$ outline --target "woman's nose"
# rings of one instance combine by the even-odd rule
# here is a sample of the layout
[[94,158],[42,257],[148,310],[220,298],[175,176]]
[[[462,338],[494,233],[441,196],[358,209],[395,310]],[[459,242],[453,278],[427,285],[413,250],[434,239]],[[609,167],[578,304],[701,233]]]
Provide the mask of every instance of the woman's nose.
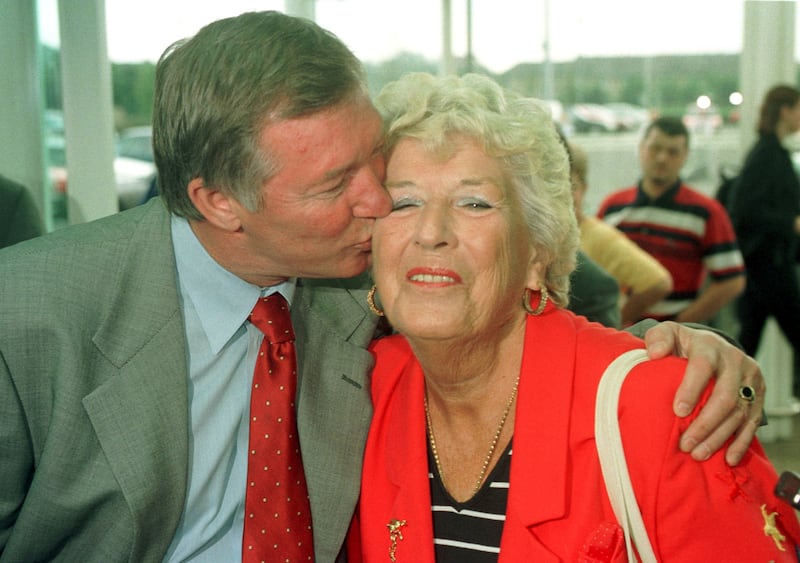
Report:
[[428,203],[422,210],[419,217],[415,235],[417,244],[429,248],[436,248],[452,243],[451,214],[451,210],[448,205],[440,204],[432,204]]

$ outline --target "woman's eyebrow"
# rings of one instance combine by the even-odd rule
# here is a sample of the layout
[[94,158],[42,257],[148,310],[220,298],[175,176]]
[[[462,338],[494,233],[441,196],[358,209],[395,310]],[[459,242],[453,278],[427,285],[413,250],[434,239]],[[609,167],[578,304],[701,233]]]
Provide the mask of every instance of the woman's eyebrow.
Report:
[[396,181],[389,181],[385,182],[386,189],[387,188],[410,187],[414,187],[418,184],[410,180],[400,180]]

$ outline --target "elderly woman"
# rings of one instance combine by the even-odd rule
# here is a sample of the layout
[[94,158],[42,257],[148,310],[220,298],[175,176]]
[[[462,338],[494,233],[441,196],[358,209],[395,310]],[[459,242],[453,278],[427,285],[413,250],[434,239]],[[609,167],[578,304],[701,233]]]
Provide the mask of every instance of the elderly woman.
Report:
[[[378,99],[387,124],[387,184],[394,210],[376,223],[373,240],[375,289],[370,304],[385,315],[400,334],[376,341],[372,393],[375,411],[365,453],[360,504],[350,539],[350,558],[368,561],[625,561],[625,541],[606,492],[595,443],[595,398],[601,374],[620,353],[642,347],[642,342],[629,335],[591,323],[564,310],[578,241],[566,153],[547,114],[532,100],[515,97],[479,75],[440,79],[416,73],[386,87]],[[679,451],[678,438],[691,419],[675,418],[670,403],[686,363],[670,358],[641,363],[631,371],[620,392],[619,422],[633,486],[654,553],[663,561],[701,561],[734,552],[739,561],[795,561],[800,528],[793,512],[771,494],[778,477],[756,441],[738,467],[728,467],[721,452],[698,464]]]

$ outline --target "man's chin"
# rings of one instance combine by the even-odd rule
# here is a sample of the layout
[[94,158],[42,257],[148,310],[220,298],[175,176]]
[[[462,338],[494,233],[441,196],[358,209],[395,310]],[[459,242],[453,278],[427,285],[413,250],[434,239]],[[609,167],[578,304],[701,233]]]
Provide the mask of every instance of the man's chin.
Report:
[[650,179],[654,185],[662,188],[672,186],[677,180],[677,178],[659,177],[654,177]]

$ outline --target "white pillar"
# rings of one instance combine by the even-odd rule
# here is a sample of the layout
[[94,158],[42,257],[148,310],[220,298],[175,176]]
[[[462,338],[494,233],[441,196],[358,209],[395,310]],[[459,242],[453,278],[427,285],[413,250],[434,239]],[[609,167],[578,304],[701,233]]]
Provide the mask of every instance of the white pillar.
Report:
[[3,133],[0,151],[0,174],[20,183],[28,188],[39,207],[48,230],[52,229],[52,223],[45,199],[49,194],[49,184],[46,180],[42,130],[42,85],[38,52],[38,32],[36,16],[36,3],[29,0],[3,0],[0,4],[0,61],[3,61],[0,76],[0,129]]
[[764,95],[772,86],[778,83],[795,84],[797,65],[795,61],[795,2],[782,0],[744,0],[743,45],[740,64],[740,85],[743,96],[740,131],[743,151],[754,142],[759,106]]
[[113,167],[114,149],[113,103],[111,77],[111,67],[107,51],[104,0],[59,0],[59,13],[66,150],[68,177],[68,215],[70,224],[80,223],[118,212],[118,205]]
[[442,16],[442,52],[441,56],[439,74],[443,76],[456,74],[455,66],[452,51],[452,11],[451,0],[442,0],[441,4]]
[[544,0],[543,28],[544,38],[542,47],[543,53],[543,85],[541,97],[546,100],[556,100],[555,89],[554,67],[550,54],[550,43],[551,39],[550,28],[550,4],[549,0]]
[[[740,138],[743,154],[756,139],[755,130],[760,104],[767,91],[778,83],[795,84],[797,65],[795,61],[795,2],[776,0],[744,0],[744,31],[740,76],[743,99]],[[768,389],[765,407],[770,423],[758,431],[759,440],[769,442],[792,436],[791,416],[798,412],[798,404],[792,395],[792,381],[794,370],[793,352],[774,320],[770,318],[763,333],[759,350],[756,357],[764,375]]]

